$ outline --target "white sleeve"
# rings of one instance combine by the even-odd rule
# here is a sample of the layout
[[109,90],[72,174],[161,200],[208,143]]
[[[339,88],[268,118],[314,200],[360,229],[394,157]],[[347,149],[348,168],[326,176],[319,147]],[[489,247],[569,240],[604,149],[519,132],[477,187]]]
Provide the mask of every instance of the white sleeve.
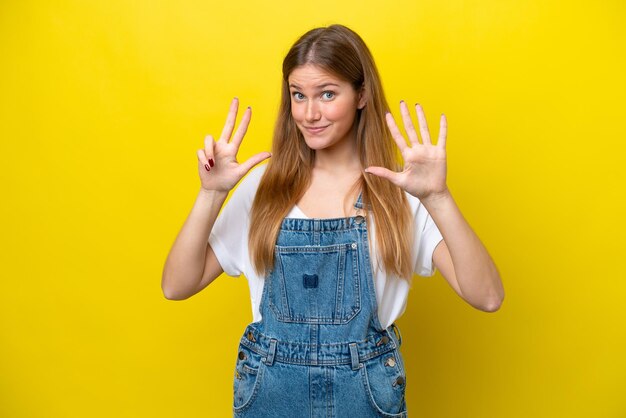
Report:
[[438,228],[432,218],[423,205],[419,204],[415,218],[415,233],[414,242],[418,243],[417,259],[414,268],[414,272],[419,275],[425,277],[432,277],[435,273],[435,267],[432,261],[432,256],[437,245],[443,238]]
[[209,242],[220,265],[226,274],[236,277],[248,270],[244,267],[250,264],[248,249],[248,236],[250,220],[250,212],[259,181],[265,169],[264,165],[256,168],[247,175],[235,189],[231,197],[224,206],[215,222],[209,237]]

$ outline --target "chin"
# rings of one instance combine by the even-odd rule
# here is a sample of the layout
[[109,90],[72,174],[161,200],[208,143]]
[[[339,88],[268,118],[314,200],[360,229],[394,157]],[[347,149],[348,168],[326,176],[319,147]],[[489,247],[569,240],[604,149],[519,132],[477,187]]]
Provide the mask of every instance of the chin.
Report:
[[327,139],[316,137],[310,138],[312,137],[303,136],[306,144],[310,149],[315,150],[319,150],[327,148],[331,145],[332,145],[330,140],[329,142]]

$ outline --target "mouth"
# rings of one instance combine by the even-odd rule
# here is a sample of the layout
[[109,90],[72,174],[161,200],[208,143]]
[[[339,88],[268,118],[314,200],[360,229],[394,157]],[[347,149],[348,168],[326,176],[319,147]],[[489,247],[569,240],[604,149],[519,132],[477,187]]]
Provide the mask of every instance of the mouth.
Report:
[[327,126],[304,126],[305,130],[312,134],[317,134],[322,132],[330,125],[325,125]]

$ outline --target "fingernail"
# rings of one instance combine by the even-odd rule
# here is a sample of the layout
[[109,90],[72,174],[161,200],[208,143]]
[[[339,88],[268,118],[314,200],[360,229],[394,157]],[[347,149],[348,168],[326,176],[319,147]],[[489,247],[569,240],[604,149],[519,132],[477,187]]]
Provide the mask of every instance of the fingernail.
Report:
[[213,159],[209,159],[209,163],[210,167],[214,167],[214,161]]
[[210,168],[208,164],[205,164],[204,166],[207,171],[210,171]]
[[404,104],[404,100],[400,100],[401,105],[403,102]]

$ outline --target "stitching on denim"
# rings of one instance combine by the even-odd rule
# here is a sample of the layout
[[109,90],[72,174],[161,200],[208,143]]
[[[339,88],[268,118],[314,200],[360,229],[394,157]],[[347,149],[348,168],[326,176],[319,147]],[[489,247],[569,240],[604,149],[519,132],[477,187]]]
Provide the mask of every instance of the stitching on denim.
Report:
[[402,411],[396,414],[384,412],[376,403],[373,397],[366,369],[366,367],[361,367],[361,374],[363,379],[363,383],[367,394],[367,399],[368,398],[371,404],[377,412],[385,417],[394,418],[403,418],[407,416],[407,411]]
[[[361,290],[358,262],[358,253],[359,243],[353,241],[344,243],[325,246],[275,246],[276,272],[270,275],[266,284],[269,288],[269,307],[279,321],[287,323],[316,324],[321,325],[341,325],[349,323],[362,310],[360,288]],[[295,254],[307,254],[305,253],[322,254],[338,254],[339,262],[337,274],[345,276],[345,262],[350,253],[352,257],[352,287],[355,301],[352,307],[342,306],[340,310],[335,306],[335,311],[329,316],[319,315],[315,317],[306,317],[301,314],[295,315],[291,312],[285,279],[285,271],[282,255]],[[282,310],[274,301],[276,293],[280,293],[280,299],[283,306]],[[338,277],[339,287],[338,291],[344,289],[341,277]],[[337,291],[336,298],[343,298],[343,292],[340,296]],[[279,286],[278,292],[274,287]],[[355,243],[357,248],[352,248]]]
[[253,389],[253,392],[248,400],[242,405],[235,408],[233,404],[233,409],[235,413],[242,413],[246,410],[249,409],[253,402],[256,398],[259,390],[259,388],[265,372],[264,364],[265,363],[261,362],[256,377]]

